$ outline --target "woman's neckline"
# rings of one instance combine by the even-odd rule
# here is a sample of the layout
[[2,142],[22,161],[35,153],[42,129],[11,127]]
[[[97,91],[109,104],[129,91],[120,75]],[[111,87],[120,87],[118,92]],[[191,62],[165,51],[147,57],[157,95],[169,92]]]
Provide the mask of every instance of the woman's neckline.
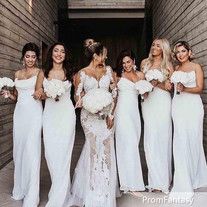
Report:
[[82,71],[86,74],[84,75],[89,76],[87,77],[91,78],[97,81],[98,82],[100,82],[101,79],[105,77],[108,73],[108,70],[106,66],[106,72],[98,79],[95,77],[87,74],[85,70]]
[[195,70],[188,71],[178,70],[173,71],[175,72],[179,72],[190,73],[195,72]]
[[123,79],[125,79],[130,82],[134,84],[139,81],[138,79],[136,82],[134,82],[129,79],[125,77],[120,77]]
[[38,76],[36,75],[34,75],[29,78],[25,79],[21,79],[15,78],[15,80],[19,81],[32,79],[33,78]]
[[47,78],[45,79],[49,81],[54,80],[58,80],[64,82],[69,81],[66,79],[63,80],[55,78],[47,79]]

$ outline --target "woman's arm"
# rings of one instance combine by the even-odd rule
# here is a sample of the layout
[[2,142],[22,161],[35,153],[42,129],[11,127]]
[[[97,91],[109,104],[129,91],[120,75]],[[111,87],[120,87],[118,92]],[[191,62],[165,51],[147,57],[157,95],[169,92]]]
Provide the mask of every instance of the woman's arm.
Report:
[[15,87],[11,93],[9,90],[2,90],[0,95],[4,97],[6,97],[12,100],[12,101],[16,101],[17,99],[18,93],[16,89]]
[[9,98],[14,101],[17,101],[18,93],[16,89],[17,88],[14,88],[12,93],[8,92],[10,93],[8,98]]
[[[15,87],[14,87],[11,93],[9,90],[2,90],[0,95],[2,95],[3,97],[7,97],[6,96],[13,101],[16,101],[17,99],[18,93]],[[19,70],[16,72],[15,73],[15,79],[18,78]]]
[[172,84],[170,80],[170,78],[172,75],[174,71],[174,69],[172,65],[168,68],[169,73],[168,77],[164,82],[156,84],[158,85],[156,86],[162,89],[162,90],[171,91],[172,89]]
[[112,103],[111,108],[106,119],[107,128],[110,129],[113,127],[114,123],[114,114],[117,103],[118,93],[117,87],[117,83],[119,78],[117,77],[116,73],[112,71],[112,68],[111,70],[112,75],[111,80],[111,84],[110,86],[113,98],[113,102]]
[[188,93],[197,94],[201,94],[203,90],[204,84],[204,73],[202,68],[199,64],[195,64],[196,81],[196,87],[186,87],[181,84],[178,84],[178,90],[182,92],[183,91]]
[[46,99],[46,96],[43,89],[44,74],[43,70],[40,70],[38,74],[36,83],[35,87],[35,91],[33,95],[34,99]]
[[74,98],[76,102],[75,108],[81,108],[82,106],[82,97],[84,96],[83,85],[83,74],[81,74],[81,71],[79,72],[78,73],[74,75],[73,80],[74,85],[75,87],[75,91]]
[[139,80],[144,80],[145,78],[145,76],[143,72],[139,71],[136,72],[138,79]]

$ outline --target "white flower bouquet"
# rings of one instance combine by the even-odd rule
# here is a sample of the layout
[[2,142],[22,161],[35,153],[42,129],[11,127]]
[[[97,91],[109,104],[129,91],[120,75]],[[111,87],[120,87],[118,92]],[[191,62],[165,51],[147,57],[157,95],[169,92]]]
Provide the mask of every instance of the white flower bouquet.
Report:
[[176,90],[176,93],[179,94],[181,93],[178,91],[177,90],[177,84],[180,83],[184,85],[191,81],[191,79],[188,74],[188,73],[181,71],[177,71],[173,72],[173,73],[170,79],[172,83],[174,83],[176,87],[175,86]]
[[156,69],[151,69],[147,71],[145,75],[146,80],[150,82],[150,81],[155,80],[160,81],[158,82],[163,82],[164,81],[164,77],[161,71],[160,71]]
[[136,90],[138,90],[138,91],[141,96],[141,100],[144,101],[144,97],[143,96],[144,94],[152,91],[153,89],[153,85],[149,82],[145,80],[141,80],[135,83],[135,85]]
[[[5,77],[1,78],[0,79],[0,92],[3,88],[3,90],[10,90],[7,88],[14,87],[14,81],[12,79]],[[4,98],[8,98],[9,97],[7,92],[6,94],[5,92]]]
[[53,80],[48,80],[44,81],[43,85],[44,87],[44,91],[48,97],[49,97],[55,100],[55,101],[59,101],[60,96],[64,94],[66,92],[65,89],[63,81],[55,79],[51,79]]
[[110,109],[110,107],[113,101],[112,94],[108,91],[104,89],[100,88],[95,88],[97,89],[92,89],[85,94],[82,98],[82,102],[83,108],[84,108],[88,111],[93,114],[97,114],[102,118],[104,119],[108,114]]

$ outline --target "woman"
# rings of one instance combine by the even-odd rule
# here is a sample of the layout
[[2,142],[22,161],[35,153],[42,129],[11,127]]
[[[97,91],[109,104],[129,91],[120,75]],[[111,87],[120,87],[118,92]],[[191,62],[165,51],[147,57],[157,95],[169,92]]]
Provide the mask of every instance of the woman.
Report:
[[174,50],[175,56],[179,64],[176,68],[175,74],[178,71],[182,71],[187,77],[187,81],[182,83],[178,83],[175,91],[179,91],[180,94],[175,93],[173,98],[172,105],[172,114],[174,126],[173,153],[175,169],[172,192],[169,196],[175,196],[177,191],[179,196],[192,196],[194,189],[202,187],[207,186],[207,167],[203,147],[203,125],[204,111],[202,101],[199,95],[202,93],[204,82],[204,74],[202,69],[200,65],[191,61],[192,51],[188,43],[184,41],[180,41],[175,44]]
[[15,88],[12,94],[8,91],[4,91],[3,95],[7,94],[9,98],[17,102],[15,108],[13,119],[13,158],[15,167],[14,170],[14,186],[12,194],[12,198],[16,200],[23,200],[23,207],[37,207],[39,202],[39,188],[40,172],[41,150],[41,138],[42,116],[42,106],[41,101],[33,99],[32,94],[34,93],[36,80],[39,70],[37,67],[37,62],[39,59],[40,52],[38,46],[33,43],[28,43],[23,46],[22,54],[23,68],[19,70],[15,73]]
[[144,73],[136,71],[135,60],[135,54],[131,51],[125,50],[120,53],[118,57],[117,62],[116,72],[118,80],[118,97],[115,115],[115,124],[116,146],[116,152],[118,171],[120,186],[120,191],[128,192],[135,196],[141,194],[137,192],[145,190],[142,173],[139,150],[139,144],[141,132],[141,124],[139,111],[138,106],[138,92],[135,87],[135,83],[140,80],[144,79]]
[[[48,52],[45,66],[43,71],[39,72],[36,88],[36,98],[46,98],[45,106],[43,114],[43,134],[45,149],[45,155],[51,178],[52,183],[51,188],[49,194],[49,199],[45,207],[61,207],[65,206],[66,200],[70,187],[70,172],[71,156],[74,143],[75,133],[75,127],[76,119],[74,107],[70,98],[71,83],[72,77],[72,72],[70,67],[68,50],[66,48],[63,43],[56,43],[52,45]],[[58,101],[54,99],[48,97],[43,93],[43,89],[49,82],[55,80],[60,80],[64,85],[65,93],[60,96]]]
[[[115,207],[116,205],[115,193],[116,189],[116,165],[114,149],[114,140],[113,117],[114,108],[111,108],[110,112],[105,119],[100,118],[98,114],[93,114],[83,108],[81,112],[81,122],[85,135],[86,141],[76,168],[73,180],[72,191],[72,199],[70,199],[69,206],[94,207],[98,206],[101,207]],[[105,61],[107,53],[106,49],[102,44],[91,39],[87,39],[85,42],[85,54],[89,61],[89,65],[81,70],[76,76],[75,82],[76,98],[77,102],[76,107],[82,107],[82,96],[86,93],[93,89],[100,88],[108,91],[110,84],[113,80],[111,68],[109,67],[105,67]]]
[[146,77],[152,72],[150,71],[156,71],[156,73],[161,74],[162,81],[152,80],[151,82],[154,86],[153,90],[148,96],[142,105],[142,109],[144,122],[144,146],[146,158],[148,169],[148,189],[153,191],[157,191],[168,192],[171,181],[171,150],[172,134],[171,111],[171,97],[169,92],[171,89],[171,82],[167,79],[171,76],[173,69],[171,62],[171,52],[169,42],[165,39],[155,39],[152,44],[148,58],[143,60],[141,64],[142,71],[144,72]]

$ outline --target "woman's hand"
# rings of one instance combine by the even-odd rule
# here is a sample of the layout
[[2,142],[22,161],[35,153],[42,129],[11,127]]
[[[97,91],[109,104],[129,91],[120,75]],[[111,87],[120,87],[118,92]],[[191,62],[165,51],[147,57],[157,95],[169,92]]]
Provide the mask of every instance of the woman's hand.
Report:
[[148,97],[149,93],[150,92],[147,92],[142,95],[143,99],[146,99]]
[[184,86],[182,83],[177,83],[177,91],[179,92],[183,92],[185,87]]
[[165,90],[171,91],[172,89],[172,82],[171,84],[170,80],[166,80],[164,86],[165,86]]
[[41,100],[41,98],[43,94],[43,89],[42,88],[40,89],[35,91],[32,95],[35,100]]
[[111,81],[110,83],[110,87],[109,85],[111,91],[115,89],[116,88],[116,84],[115,81]]
[[10,98],[11,96],[11,92],[8,90],[1,90],[0,95],[4,97],[5,98]]
[[106,124],[108,129],[111,129],[113,127],[114,123],[114,118],[111,116],[107,116],[106,119]]
[[154,79],[153,80],[149,82],[155,87],[158,85],[159,81]]
[[76,102],[75,109],[78,108],[82,108],[82,99],[81,98]]

